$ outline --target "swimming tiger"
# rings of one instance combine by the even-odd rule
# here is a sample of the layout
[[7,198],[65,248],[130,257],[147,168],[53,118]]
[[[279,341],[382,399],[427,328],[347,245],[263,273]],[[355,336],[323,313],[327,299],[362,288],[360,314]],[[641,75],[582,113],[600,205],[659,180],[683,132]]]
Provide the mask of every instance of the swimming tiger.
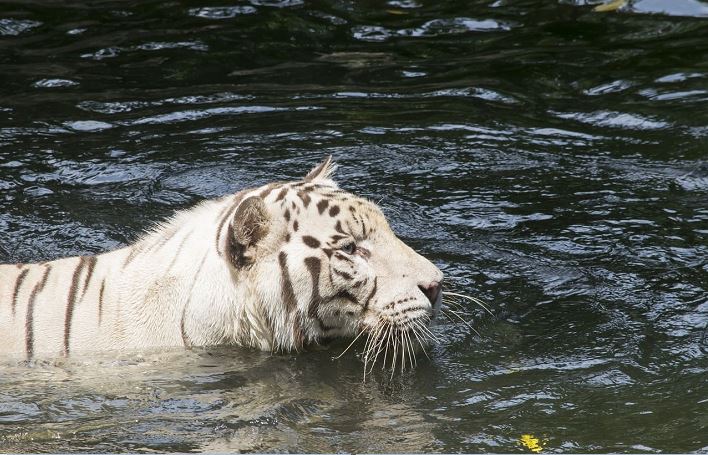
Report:
[[402,353],[411,356],[413,343],[425,343],[428,324],[441,304],[443,273],[395,236],[379,207],[374,203],[341,190],[331,177],[335,167],[330,156],[299,181],[272,183],[200,203],[171,217],[127,247],[94,256],[70,257],[42,263],[0,265],[0,353],[17,353],[29,359],[40,354],[66,356],[75,351],[116,350],[174,346],[199,346],[229,344],[274,351],[299,351],[324,339],[372,335],[378,352],[395,338]]

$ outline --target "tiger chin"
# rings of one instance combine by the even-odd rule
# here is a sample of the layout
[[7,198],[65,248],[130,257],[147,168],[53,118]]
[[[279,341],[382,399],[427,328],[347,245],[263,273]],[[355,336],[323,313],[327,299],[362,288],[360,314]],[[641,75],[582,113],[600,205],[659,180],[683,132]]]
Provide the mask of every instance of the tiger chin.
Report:
[[177,346],[235,345],[273,351],[299,351],[324,339],[369,336],[367,353],[379,353],[391,345],[391,355],[413,355],[413,345],[423,346],[432,337],[427,327],[441,303],[443,275],[439,269],[396,237],[377,205],[340,189],[331,178],[334,167],[330,156],[299,181],[273,183],[204,202],[176,214],[130,246],[99,255],[64,258],[42,263],[0,265],[0,352],[33,358],[91,351],[138,349]]

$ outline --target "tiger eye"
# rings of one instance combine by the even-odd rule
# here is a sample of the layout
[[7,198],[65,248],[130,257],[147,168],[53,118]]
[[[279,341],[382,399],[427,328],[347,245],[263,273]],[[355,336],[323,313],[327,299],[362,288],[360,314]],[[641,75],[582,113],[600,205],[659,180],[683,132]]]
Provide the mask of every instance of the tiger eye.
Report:
[[355,253],[356,249],[356,244],[353,242],[349,242],[341,247],[340,250],[345,253],[351,255]]

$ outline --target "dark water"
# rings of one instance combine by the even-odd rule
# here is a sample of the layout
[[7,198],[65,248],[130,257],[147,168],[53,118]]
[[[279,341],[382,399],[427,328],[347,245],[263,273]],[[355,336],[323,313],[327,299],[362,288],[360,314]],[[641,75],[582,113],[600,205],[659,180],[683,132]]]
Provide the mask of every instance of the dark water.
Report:
[[299,177],[327,153],[336,156],[341,186],[381,202],[397,233],[444,269],[449,287],[489,301],[494,319],[464,301],[461,316],[473,320],[480,337],[462,323],[442,320],[435,330],[441,341],[414,370],[390,379],[384,373],[362,380],[362,365],[355,352],[333,362],[341,347],[293,356],[229,349],[160,352],[26,364],[5,360],[0,371],[0,451],[345,451],[600,452],[708,451],[708,334],[708,3],[695,0],[635,0],[618,12],[596,13],[591,0],[426,0],[354,1],[252,0],[248,2],[126,1],[59,2],[20,0],[0,3],[0,262],[26,261],[97,252],[127,244],[154,221],[199,200],[273,180]]

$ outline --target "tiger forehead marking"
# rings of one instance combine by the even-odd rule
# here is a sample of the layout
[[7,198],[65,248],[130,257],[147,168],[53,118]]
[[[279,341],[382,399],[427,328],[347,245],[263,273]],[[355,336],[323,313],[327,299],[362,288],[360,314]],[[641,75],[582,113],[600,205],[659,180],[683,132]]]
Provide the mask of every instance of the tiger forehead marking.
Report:
[[397,332],[403,337],[417,336],[415,331],[427,325],[440,303],[442,272],[396,237],[377,205],[340,189],[330,177],[335,167],[328,158],[299,181],[272,183],[199,204],[170,218],[130,246],[99,255],[59,259],[41,264],[0,265],[0,353],[18,353],[30,358],[41,353],[68,355],[75,351],[228,344],[254,347],[266,350],[300,350],[325,338],[356,336],[366,330],[376,334]]

